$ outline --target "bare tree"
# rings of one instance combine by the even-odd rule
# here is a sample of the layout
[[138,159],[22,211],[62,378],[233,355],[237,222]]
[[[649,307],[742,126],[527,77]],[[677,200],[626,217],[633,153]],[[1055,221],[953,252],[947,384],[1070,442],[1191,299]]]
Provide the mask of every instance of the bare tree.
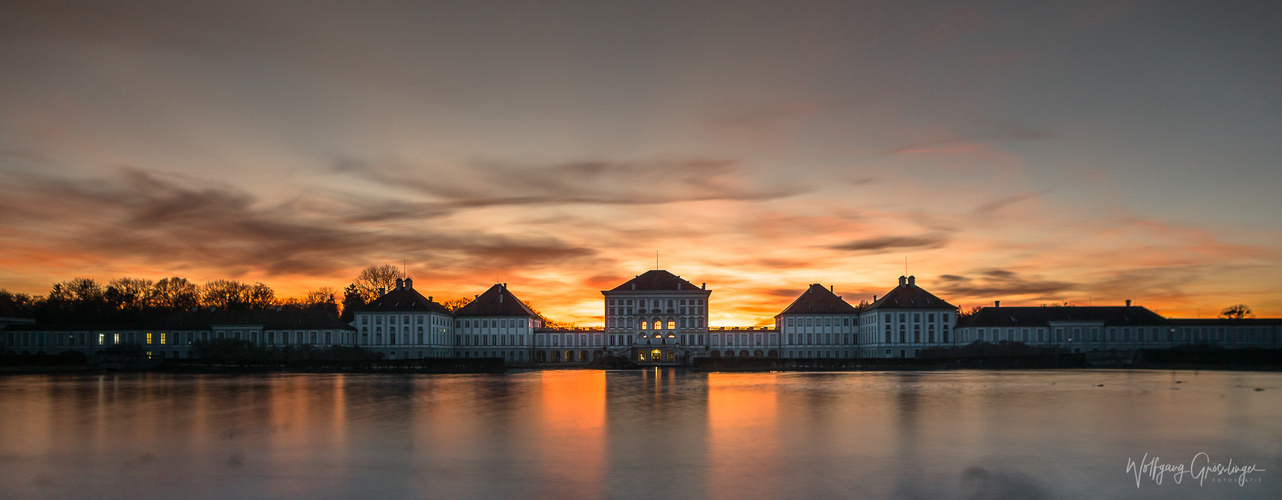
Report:
[[154,286],[152,280],[123,277],[110,281],[104,293],[110,305],[114,308],[138,311],[149,307]]
[[308,293],[303,300],[304,303],[317,305],[324,304],[338,304],[339,291],[332,287],[324,286],[313,290]]
[[460,309],[470,303],[473,299],[465,297],[458,298],[449,300],[442,302],[443,306],[452,311],[456,311]]
[[1220,318],[1233,319],[1242,319],[1254,316],[1250,307],[1244,304],[1237,304],[1224,309],[1220,314]]
[[264,309],[272,307],[276,303],[274,292],[270,287],[260,282],[251,285],[247,285],[247,307],[254,309]]
[[213,307],[221,309],[237,309],[242,308],[248,304],[250,299],[249,294],[251,287],[238,281],[221,279],[208,282],[201,288],[201,305],[207,307]]
[[393,265],[382,265],[380,266],[370,266],[361,271],[354,283],[366,302],[371,301],[378,297],[378,289],[390,290],[394,287],[397,279],[403,279],[407,276],[402,269]]
[[178,277],[163,278],[154,284],[152,291],[151,302],[154,307],[172,310],[190,309],[199,305],[200,297],[198,287],[184,278]]

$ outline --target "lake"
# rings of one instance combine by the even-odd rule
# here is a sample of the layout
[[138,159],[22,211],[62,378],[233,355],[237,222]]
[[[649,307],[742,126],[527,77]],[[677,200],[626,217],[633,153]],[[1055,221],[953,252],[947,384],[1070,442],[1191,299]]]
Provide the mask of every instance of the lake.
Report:
[[[494,375],[267,374],[263,375],[183,375],[152,373],[92,375],[13,375],[0,377],[0,498],[833,498],[1282,498],[1282,373],[1162,371],[985,371],[712,374],[671,369],[638,371],[531,371]],[[1255,470],[1229,471],[1228,462]]]

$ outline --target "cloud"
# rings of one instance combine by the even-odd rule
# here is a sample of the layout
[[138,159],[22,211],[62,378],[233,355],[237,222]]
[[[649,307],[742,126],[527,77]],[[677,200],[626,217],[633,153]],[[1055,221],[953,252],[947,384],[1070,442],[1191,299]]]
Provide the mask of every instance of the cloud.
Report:
[[945,246],[949,240],[946,236],[937,234],[918,236],[889,236],[856,240],[841,244],[829,246],[828,248],[835,250],[878,253],[884,251],[899,249],[933,249]]
[[980,215],[990,215],[1002,209],[1020,202],[1024,201],[1037,199],[1041,193],[1029,193],[1023,193],[1002,197],[983,204],[976,208],[976,212]]
[[[22,187],[0,204],[6,212],[17,215],[4,224],[15,230],[47,234],[43,243],[52,252],[74,251],[103,258],[213,267],[235,274],[258,272],[273,275],[302,275],[325,274],[393,255],[440,263],[470,262],[469,267],[504,268],[522,266],[536,268],[544,264],[594,256],[593,249],[567,243],[551,235],[495,235],[482,228],[469,229],[368,226],[350,221],[386,219],[387,210],[370,209],[370,203],[362,201],[350,204],[341,199],[310,198],[271,205],[238,188],[180,176],[170,176],[133,167],[115,168],[113,175],[80,181],[34,176],[17,177]],[[299,206],[325,206],[327,210],[299,211]]]
[[972,277],[948,274],[938,276],[939,283],[937,287],[940,291],[949,296],[980,297],[993,297],[1031,295],[1049,297],[1077,289],[1080,285],[1069,282],[1042,279],[1038,276],[1024,277],[1013,271],[1002,269],[988,269],[975,272],[979,276]]
[[337,162],[333,171],[389,187],[410,189],[450,208],[475,208],[495,206],[582,204],[617,205],[645,205],[714,200],[761,201],[796,195],[810,190],[800,184],[760,186],[752,180],[738,159],[696,159],[642,162],[597,160],[535,165],[527,165],[496,162],[480,162],[463,169],[426,169],[403,165],[353,162],[345,159]]

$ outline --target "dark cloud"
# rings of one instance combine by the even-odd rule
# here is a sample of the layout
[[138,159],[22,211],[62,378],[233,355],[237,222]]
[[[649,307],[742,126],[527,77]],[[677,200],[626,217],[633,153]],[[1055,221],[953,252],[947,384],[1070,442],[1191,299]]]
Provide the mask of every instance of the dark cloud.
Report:
[[938,276],[938,289],[945,294],[954,296],[989,297],[1032,295],[1050,297],[1079,288],[1078,284],[1067,282],[1042,279],[1036,276],[1026,277],[1012,271],[1003,269],[988,269],[975,272],[973,277],[947,274]]
[[1002,197],[983,204],[976,208],[976,212],[981,215],[989,215],[1011,205],[1028,200],[1037,199],[1041,193],[1021,193],[1013,195]]
[[478,163],[467,170],[465,175],[452,175],[448,172],[409,166],[357,162],[349,159],[336,161],[334,171],[390,187],[411,189],[439,204],[441,208],[473,208],[499,206],[572,204],[640,205],[714,200],[762,201],[805,193],[809,189],[798,185],[757,186],[738,160],[713,159],[637,162],[611,161],[585,161],[543,165],[521,165],[491,162]]
[[[182,266],[199,265],[220,268],[233,275],[254,271],[277,275],[320,275],[394,255],[429,262],[467,262],[470,268],[538,267],[547,263],[594,256],[595,250],[570,244],[549,235],[510,236],[490,234],[479,228],[462,232],[414,228],[394,229],[350,223],[411,215],[422,217],[430,211],[403,209],[390,210],[368,201],[349,203],[344,199],[294,199],[278,205],[264,204],[246,191],[202,180],[164,175],[136,168],[118,168],[111,176],[80,181],[34,176],[17,176],[20,187],[0,202],[0,209],[15,216],[4,222],[7,227],[50,234],[44,244],[65,251],[71,250],[123,260],[138,260]],[[325,210],[298,210],[309,205],[329,207]]]
[[864,252],[877,252],[896,249],[931,249],[943,247],[948,243],[949,239],[943,235],[933,234],[935,235],[911,236],[890,236],[857,240],[838,245],[829,246],[828,248],[836,250]]
[[805,288],[777,288],[775,289],[770,289],[763,291],[766,295],[774,297],[793,298],[800,296],[805,290]]

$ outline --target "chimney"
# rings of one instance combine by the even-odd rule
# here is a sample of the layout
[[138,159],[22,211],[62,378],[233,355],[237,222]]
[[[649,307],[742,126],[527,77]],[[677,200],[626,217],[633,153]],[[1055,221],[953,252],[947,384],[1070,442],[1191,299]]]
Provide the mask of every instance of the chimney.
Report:
[[701,289],[706,290],[706,282],[705,282],[701,284]]
[[410,289],[411,290],[413,289],[412,284],[413,284],[412,279],[408,278],[406,278],[404,282],[404,285],[406,289]]
[[396,286],[395,290],[403,290],[404,288],[404,280],[400,278],[399,277],[396,281]]
[[915,276],[909,276],[908,279],[908,284],[910,287],[915,286]]
[[994,307],[1000,308],[1000,300],[995,300],[994,303]]
[[905,276],[901,276],[900,278],[899,276],[899,286],[905,286],[907,278]]
[[386,292],[385,288],[380,287],[377,290],[379,298],[384,296]]
[[879,296],[875,295],[873,297],[873,302],[876,302],[878,297]]
[[832,285],[830,285],[830,293],[834,293],[834,286]]
[[1132,299],[1128,299],[1124,302],[1126,303],[1126,307],[1131,307],[1132,303]]
[[433,300],[433,297],[431,296],[428,297],[429,301],[430,302],[434,301]]

